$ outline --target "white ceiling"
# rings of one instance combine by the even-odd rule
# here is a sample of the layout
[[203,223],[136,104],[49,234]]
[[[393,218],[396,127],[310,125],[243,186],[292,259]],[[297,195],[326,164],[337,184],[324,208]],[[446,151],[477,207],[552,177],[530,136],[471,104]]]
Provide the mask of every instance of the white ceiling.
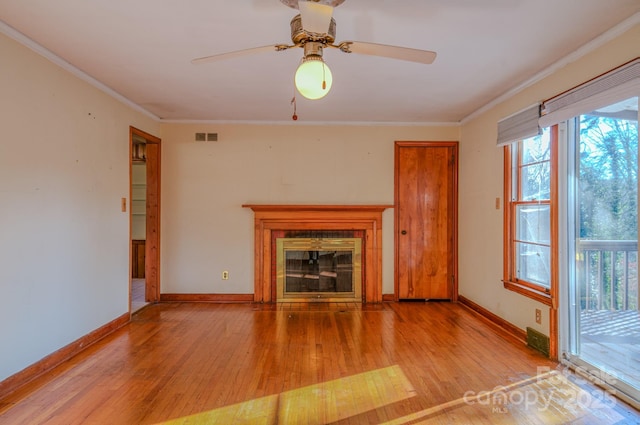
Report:
[[[529,80],[583,46],[594,45],[593,40],[640,22],[640,0],[347,0],[333,11],[337,26],[336,41],[355,40],[437,51],[438,55],[432,66],[325,49],[324,58],[333,71],[333,89],[324,99],[312,101],[296,96],[299,122],[382,122],[415,123],[458,122],[502,95]],[[164,120],[290,122],[292,114],[293,75],[302,55],[302,49],[263,53],[200,65],[190,64],[193,58],[272,44],[290,44],[290,19],[298,12],[275,0],[0,0],[0,30],[39,49],[39,45],[150,113]]]

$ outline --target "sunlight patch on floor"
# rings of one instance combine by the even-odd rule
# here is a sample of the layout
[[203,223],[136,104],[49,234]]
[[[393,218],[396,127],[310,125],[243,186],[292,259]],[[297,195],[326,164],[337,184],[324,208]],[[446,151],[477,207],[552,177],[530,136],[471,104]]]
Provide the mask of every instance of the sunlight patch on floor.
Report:
[[285,423],[324,424],[344,419],[399,401],[415,396],[416,392],[398,365],[389,367],[347,377],[273,395],[165,422],[162,424],[171,425],[222,423],[246,424],[268,424]]
[[[586,421],[591,424],[605,424],[620,423],[624,418],[614,409],[617,401],[612,394],[604,390],[585,390],[558,371],[548,371],[509,385],[477,392],[469,391],[461,398],[389,421],[383,425],[434,424],[514,424],[562,424]],[[398,365],[389,367],[273,395],[169,421],[162,424],[175,425],[220,423],[247,424],[325,424],[351,418],[415,396],[416,392]]]

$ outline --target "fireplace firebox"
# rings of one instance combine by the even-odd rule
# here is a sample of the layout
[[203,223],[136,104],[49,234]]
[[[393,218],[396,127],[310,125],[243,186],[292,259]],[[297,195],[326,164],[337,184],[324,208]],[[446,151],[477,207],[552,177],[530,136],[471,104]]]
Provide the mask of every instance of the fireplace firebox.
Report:
[[361,301],[361,262],[362,256],[361,252],[362,242],[361,238],[276,238],[276,264],[277,302],[314,301]]

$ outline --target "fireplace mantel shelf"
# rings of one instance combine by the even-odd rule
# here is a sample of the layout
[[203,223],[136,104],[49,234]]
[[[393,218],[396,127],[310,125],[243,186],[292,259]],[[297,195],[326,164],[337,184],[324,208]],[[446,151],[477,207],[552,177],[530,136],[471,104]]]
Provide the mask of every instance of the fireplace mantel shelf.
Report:
[[249,208],[255,211],[317,211],[366,211],[379,212],[389,208],[393,208],[393,205],[378,204],[372,205],[313,205],[295,204],[291,205],[283,204],[243,204],[242,208]]
[[253,209],[254,215],[254,279],[254,302],[276,302],[276,289],[273,277],[272,233],[277,230],[358,230],[363,232],[363,255],[364,259],[362,285],[362,297],[364,302],[375,303],[382,302],[382,214],[385,209],[393,208],[393,205],[301,205],[245,204],[241,207]]

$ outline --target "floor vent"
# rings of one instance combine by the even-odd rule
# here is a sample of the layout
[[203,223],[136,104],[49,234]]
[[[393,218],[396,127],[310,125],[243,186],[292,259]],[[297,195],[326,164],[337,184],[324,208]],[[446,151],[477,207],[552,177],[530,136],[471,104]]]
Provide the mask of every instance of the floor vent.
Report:
[[549,337],[545,335],[534,329],[528,327],[526,328],[527,338],[527,345],[535,349],[543,354],[548,357],[549,355],[549,348],[550,342]]

